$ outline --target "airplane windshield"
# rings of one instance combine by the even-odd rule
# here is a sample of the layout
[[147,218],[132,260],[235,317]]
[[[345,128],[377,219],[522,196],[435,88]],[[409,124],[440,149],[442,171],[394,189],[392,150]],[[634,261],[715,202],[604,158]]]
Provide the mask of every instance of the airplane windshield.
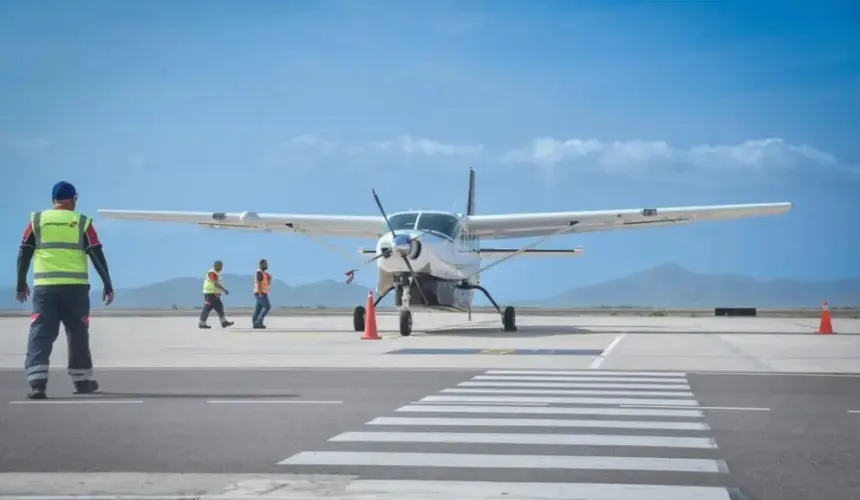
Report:
[[[408,213],[395,214],[388,217],[391,225],[395,231],[400,230],[410,230],[414,229],[415,223],[418,216],[418,212],[412,212]],[[388,232],[389,228],[386,226],[384,231]]]
[[458,223],[458,219],[450,214],[428,213],[422,213],[418,221],[417,230],[431,230],[449,237],[453,239],[455,230]]

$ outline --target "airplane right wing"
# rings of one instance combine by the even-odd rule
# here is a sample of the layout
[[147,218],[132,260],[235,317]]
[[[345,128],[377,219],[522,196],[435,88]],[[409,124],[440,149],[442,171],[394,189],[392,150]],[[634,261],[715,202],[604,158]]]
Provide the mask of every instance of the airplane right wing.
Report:
[[244,212],[213,212],[122,210],[101,209],[97,212],[107,218],[155,222],[192,224],[205,227],[237,230],[276,231],[300,233],[311,235],[345,237],[378,238],[386,231],[384,218],[379,216],[322,215],[306,214],[292,214]]
[[649,208],[585,211],[475,215],[468,216],[467,225],[470,233],[484,240],[549,236],[569,228],[568,234],[656,227],[712,221],[776,215],[788,212],[792,207],[791,202],[776,203]]

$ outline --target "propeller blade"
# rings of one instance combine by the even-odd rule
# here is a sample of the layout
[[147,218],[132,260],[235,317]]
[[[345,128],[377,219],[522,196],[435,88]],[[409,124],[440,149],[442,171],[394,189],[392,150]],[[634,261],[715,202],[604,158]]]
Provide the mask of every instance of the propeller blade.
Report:
[[383,216],[386,223],[393,236],[397,236],[385,212],[381,202],[375,190],[376,189],[372,189],[373,196],[380,211]]

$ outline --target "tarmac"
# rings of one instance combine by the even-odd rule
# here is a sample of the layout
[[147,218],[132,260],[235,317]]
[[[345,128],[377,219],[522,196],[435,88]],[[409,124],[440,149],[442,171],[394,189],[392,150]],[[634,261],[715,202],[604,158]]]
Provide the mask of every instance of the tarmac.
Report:
[[400,337],[395,316],[379,315],[381,340],[362,340],[348,316],[271,317],[266,331],[244,328],[246,317],[229,329],[198,330],[193,317],[97,317],[90,324],[100,394],[74,397],[65,368],[65,341],[56,342],[48,401],[26,401],[23,361],[29,318],[0,318],[0,497],[38,500],[84,498],[144,499],[231,498],[370,500],[506,499],[511,500],[850,500],[860,496],[860,339],[860,319],[834,319],[835,335],[818,335],[816,318],[691,318],[521,315],[516,333],[503,332],[498,314],[414,313],[414,335]]

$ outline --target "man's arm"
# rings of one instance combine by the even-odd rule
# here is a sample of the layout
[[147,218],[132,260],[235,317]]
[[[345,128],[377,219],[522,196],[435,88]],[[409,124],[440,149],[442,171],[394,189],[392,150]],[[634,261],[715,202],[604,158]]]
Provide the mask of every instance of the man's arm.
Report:
[[32,230],[32,223],[28,223],[23,235],[19,250],[17,261],[17,274],[16,291],[21,292],[25,291],[27,287],[27,276],[30,264],[35,251],[35,236]]
[[102,245],[100,241],[97,233],[92,223],[88,228],[84,235],[86,251],[92,262],[103,283],[104,292],[107,294],[113,293],[113,287],[106,258],[104,254]]

